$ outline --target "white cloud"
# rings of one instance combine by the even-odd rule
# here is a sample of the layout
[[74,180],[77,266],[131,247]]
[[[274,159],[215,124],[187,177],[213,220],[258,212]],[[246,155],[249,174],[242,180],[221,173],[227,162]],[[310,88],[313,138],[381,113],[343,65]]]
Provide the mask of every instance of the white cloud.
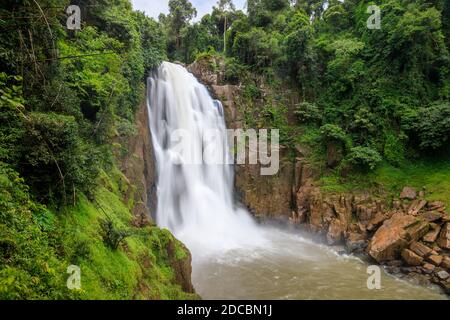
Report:
[[[136,10],[144,11],[148,16],[153,17],[157,19],[160,13],[168,14],[168,4],[169,0],[132,0],[133,8]],[[196,20],[200,20],[202,16],[212,11],[212,7],[217,4],[217,0],[191,0],[191,2],[197,10],[197,16]],[[233,0],[234,3],[237,9],[243,9],[245,4],[246,0]]]

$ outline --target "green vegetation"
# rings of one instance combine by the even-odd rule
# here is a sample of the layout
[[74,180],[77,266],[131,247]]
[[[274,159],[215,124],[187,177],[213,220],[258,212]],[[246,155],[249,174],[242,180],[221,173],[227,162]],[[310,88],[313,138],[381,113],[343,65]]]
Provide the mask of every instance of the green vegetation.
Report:
[[410,186],[418,190],[424,190],[426,199],[431,201],[436,200],[443,201],[450,204],[450,162],[448,158],[434,160],[430,159],[420,160],[405,164],[399,168],[387,163],[382,164],[371,173],[352,172],[349,176],[343,178],[336,171],[323,176],[320,181],[322,190],[329,192],[346,192],[370,190],[374,192],[387,192],[398,197],[401,191],[404,186]]
[[[83,9],[82,30],[72,31],[65,29],[66,18],[65,10],[70,1],[43,0],[35,1],[7,1],[0,5],[0,67],[0,244],[0,299],[185,299],[198,298],[195,294],[185,293],[176,279],[174,261],[188,258],[188,252],[170,233],[151,225],[139,228],[133,226],[132,202],[125,203],[124,191],[133,188],[116,168],[113,153],[113,138],[120,136],[125,137],[135,132],[134,123],[135,112],[143,98],[146,73],[166,58],[166,42],[160,24],[141,13],[132,11],[130,2],[126,0],[108,1],[76,1]],[[68,278],[67,269],[73,263],[81,268],[81,290],[68,290],[66,283]]]
[[[196,295],[184,293],[174,281],[174,270],[170,263],[170,258],[167,247],[171,241],[176,246],[175,259],[185,259],[187,254],[184,248],[168,231],[149,226],[142,228],[130,227],[133,217],[128,207],[123,201],[119,184],[126,180],[115,168],[113,179],[102,173],[101,184],[93,196],[94,200],[90,201],[83,194],[75,207],[69,209],[64,213],[56,213],[33,201],[29,197],[27,188],[18,174],[6,166],[0,165],[0,210],[1,214],[0,235],[0,299],[7,299],[194,299]],[[121,230],[126,227],[128,237],[113,248],[102,236],[103,232],[102,223],[106,218]],[[73,291],[67,289],[66,282],[68,276],[66,272],[67,267],[74,264],[81,268],[81,289]]]

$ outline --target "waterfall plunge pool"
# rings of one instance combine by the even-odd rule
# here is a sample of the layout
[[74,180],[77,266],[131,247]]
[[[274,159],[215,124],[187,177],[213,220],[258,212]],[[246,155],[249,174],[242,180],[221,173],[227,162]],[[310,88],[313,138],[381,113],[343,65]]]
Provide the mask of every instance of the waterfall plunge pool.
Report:
[[269,227],[261,227],[268,241],[262,245],[246,248],[238,248],[224,252],[217,252],[204,255],[194,252],[193,263],[193,282],[198,294],[205,299],[267,300],[288,299],[292,300],[301,299],[367,299],[371,300],[410,299],[447,299],[438,287],[425,287],[400,279],[381,271],[381,289],[368,289],[367,280],[370,275],[367,271],[368,264],[356,257],[338,254],[332,249],[324,245],[318,244],[291,231]]

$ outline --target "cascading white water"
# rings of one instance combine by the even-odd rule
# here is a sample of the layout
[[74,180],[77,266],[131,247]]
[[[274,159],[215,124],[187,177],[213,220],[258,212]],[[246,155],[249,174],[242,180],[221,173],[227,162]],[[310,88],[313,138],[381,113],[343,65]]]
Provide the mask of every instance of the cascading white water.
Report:
[[[227,156],[228,152],[224,114],[221,103],[212,99],[207,90],[196,78],[180,65],[164,62],[149,79],[148,88],[148,102],[151,128],[158,175],[157,186],[157,222],[159,226],[168,228],[189,247],[194,256],[212,251],[223,251],[263,242],[263,235],[245,210],[236,207],[233,201],[233,165],[193,163],[187,159],[185,150],[190,150],[195,158],[201,157],[207,147],[209,154],[215,155],[220,154]],[[220,132],[220,138],[208,142],[204,134],[212,129]],[[178,129],[184,129],[189,135],[189,139],[181,140],[176,139]]]

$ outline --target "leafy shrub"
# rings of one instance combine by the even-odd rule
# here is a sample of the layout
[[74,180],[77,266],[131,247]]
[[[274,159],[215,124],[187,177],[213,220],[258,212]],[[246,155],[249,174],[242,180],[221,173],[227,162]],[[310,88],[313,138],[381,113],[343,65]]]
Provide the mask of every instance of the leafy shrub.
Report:
[[395,166],[397,166],[401,165],[404,161],[404,154],[405,152],[403,143],[398,137],[391,133],[386,134],[386,135],[383,153],[385,159],[390,163]]
[[49,235],[41,225],[35,221],[34,216],[39,211],[40,215],[49,214],[46,209],[30,200],[27,187],[17,173],[6,165],[0,162],[0,283],[0,299],[61,299],[69,297],[64,278],[65,272],[64,265],[49,242]]
[[67,198],[72,195],[77,188],[88,193],[97,176],[104,158],[98,147],[86,142],[80,134],[78,125],[74,117],[61,115],[53,113],[30,113],[27,118],[25,135],[22,144],[23,152],[21,162],[21,168],[30,186],[43,201],[49,201],[49,195],[56,201],[64,199],[67,205]]
[[338,142],[343,144],[346,148],[350,148],[352,143],[351,144],[351,140],[347,135],[342,129],[342,128],[336,125],[332,124],[324,124],[320,129],[321,134],[325,141],[332,142]]
[[119,246],[125,239],[131,235],[131,231],[117,229],[112,220],[108,218],[109,219],[100,219],[101,235],[105,244],[111,248],[116,251]]
[[224,80],[224,81],[236,84],[241,80],[246,71],[246,67],[244,65],[240,64],[238,60],[234,58],[233,58],[226,59],[225,65]]
[[414,127],[418,133],[421,149],[438,149],[448,144],[450,140],[450,103],[442,101],[434,104],[427,108],[420,108]]
[[378,164],[382,163],[382,157],[377,151],[367,147],[358,146],[358,147],[351,148],[349,154],[346,159],[346,163],[350,164],[365,170],[369,169],[374,170]]
[[256,86],[252,84],[246,84],[244,88],[242,93],[244,98],[251,100],[259,99],[261,96],[261,90]]

